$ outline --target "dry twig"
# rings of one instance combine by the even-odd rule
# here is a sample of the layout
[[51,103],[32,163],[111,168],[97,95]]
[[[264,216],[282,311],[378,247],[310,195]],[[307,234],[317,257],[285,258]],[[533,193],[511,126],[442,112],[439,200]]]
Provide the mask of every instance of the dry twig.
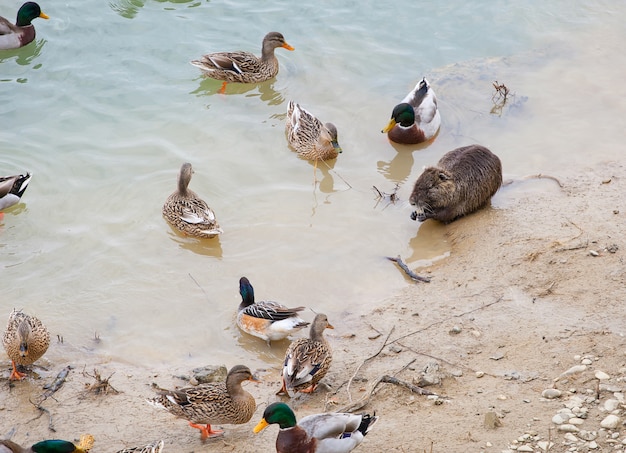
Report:
[[413,280],[419,282],[423,282],[428,283],[431,281],[431,277],[424,277],[416,274],[411,270],[408,267],[401,259],[400,254],[395,258],[391,257],[387,257],[387,259],[394,262]]
[[83,370],[83,374],[84,376],[93,378],[96,381],[92,384],[85,384],[85,387],[88,392],[92,392],[96,394],[108,394],[109,390],[115,393],[119,393],[109,382],[110,378],[116,373],[114,372],[105,379],[103,379],[97,369],[94,368],[94,374],[92,375]]

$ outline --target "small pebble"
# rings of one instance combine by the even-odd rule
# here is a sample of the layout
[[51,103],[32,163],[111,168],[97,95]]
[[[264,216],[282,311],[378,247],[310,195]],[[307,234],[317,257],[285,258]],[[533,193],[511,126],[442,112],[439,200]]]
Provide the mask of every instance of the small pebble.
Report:
[[569,421],[570,417],[571,418],[569,414],[565,413],[558,413],[552,417],[552,422],[557,425],[561,425]]
[[601,421],[600,425],[602,428],[609,429],[614,429],[618,427],[620,423],[620,419],[617,415],[611,414],[610,414]]
[[611,412],[615,410],[619,407],[619,401],[615,399],[607,399],[604,404],[604,408],[607,412]]
[[541,441],[540,440],[537,444],[537,445],[541,450],[546,451],[552,448],[554,444],[553,442]]
[[475,374],[477,378],[481,378],[486,374],[482,371],[477,371]]
[[519,452],[534,452],[533,448],[528,445],[522,445],[524,446],[520,446],[517,450]]
[[574,434],[570,433],[566,433],[564,436],[564,439],[569,442],[578,442],[579,440]]
[[579,428],[574,425],[570,424],[563,424],[557,427],[558,432],[559,431],[564,432],[578,432],[579,430]]
[[559,398],[562,394],[561,390],[550,388],[543,390],[541,396],[547,399],[552,399]]
[[567,370],[561,374],[559,378],[567,376],[585,371],[587,368],[587,366],[582,364],[580,365],[576,365]]
[[593,363],[591,359],[587,358],[584,358],[581,362],[582,365],[591,365]]
[[599,254],[597,251],[593,250],[589,250],[589,254],[592,256],[596,257],[600,255]]
[[596,449],[598,448],[598,444],[594,441],[592,441],[588,443],[588,448],[591,449]]
[[456,325],[454,326],[453,326],[449,332],[451,334],[457,334],[461,333],[462,330],[460,326]]
[[602,371],[598,370],[596,370],[594,375],[596,379],[602,380],[606,380],[610,379],[610,376],[606,373]]
[[580,418],[574,417],[570,419],[569,418],[568,423],[575,425],[582,425],[584,422],[584,420]]

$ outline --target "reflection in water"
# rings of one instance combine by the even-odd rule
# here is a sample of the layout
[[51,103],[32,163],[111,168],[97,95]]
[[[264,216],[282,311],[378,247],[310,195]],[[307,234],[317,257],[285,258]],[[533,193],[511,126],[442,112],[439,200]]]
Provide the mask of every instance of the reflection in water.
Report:
[[197,254],[208,256],[212,256],[218,258],[222,258],[223,254],[221,243],[220,244],[219,236],[211,239],[200,239],[184,235],[175,230],[171,229],[169,233],[172,240],[178,243],[181,248],[184,249],[189,250]]
[[219,94],[226,96],[246,94],[246,97],[254,97],[258,96],[261,100],[269,105],[279,105],[285,102],[285,99],[281,93],[274,90],[274,85],[275,79],[265,82],[257,84],[227,83],[226,88],[222,93],[221,90],[223,81],[203,77],[199,87],[190,93],[199,96],[209,96]]
[[418,225],[418,230],[416,236],[410,240],[409,244],[412,254],[406,261],[414,266],[421,267],[430,265],[434,262],[447,257],[450,255],[450,247],[445,235],[446,229],[444,224],[433,220],[428,220]]
[[286,339],[278,341],[274,341],[269,345],[263,340],[240,331],[239,328],[235,327],[236,333],[236,338],[238,346],[252,354],[252,356],[258,358],[266,363],[280,364],[284,359],[286,351],[292,340],[290,339]]
[[[147,0],[117,0],[109,3],[110,8],[122,17],[129,19],[133,19],[137,14],[140,8],[144,6]],[[181,4],[193,2],[194,3],[187,7],[196,7],[201,5],[201,2],[194,0],[154,0],[160,3],[164,3]],[[173,7],[164,9],[174,9]]]
[[[3,50],[0,54],[0,63],[15,58],[17,64],[24,66],[30,65],[34,59],[36,59],[40,55],[44,45],[47,41],[44,39],[40,39],[34,41],[27,45],[19,49]],[[27,79],[22,79],[24,83]],[[34,66],[37,68],[40,66]]]
[[434,141],[439,133],[439,130],[433,139],[419,144],[407,145],[396,144],[396,143],[389,141],[390,145],[395,149],[397,153],[395,157],[389,162],[383,161],[378,161],[377,166],[380,173],[392,182],[399,183],[405,182],[411,174],[414,161],[413,152],[425,149]]

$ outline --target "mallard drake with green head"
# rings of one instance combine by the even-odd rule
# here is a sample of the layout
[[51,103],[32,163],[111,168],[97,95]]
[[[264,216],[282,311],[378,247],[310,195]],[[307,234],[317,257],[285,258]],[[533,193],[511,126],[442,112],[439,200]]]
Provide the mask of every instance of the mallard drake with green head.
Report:
[[37,443],[28,448],[25,448],[9,440],[0,440],[0,453],[88,453],[94,444],[94,440],[93,436],[87,434],[82,436],[78,445],[68,441],[55,439],[51,440],[45,440]]
[[41,11],[40,6],[34,2],[25,2],[18,11],[15,25],[5,18],[0,16],[0,50],[16,49],[25,46],[34,40],[36,35],[35,29],[31,22],[36,18],[50,19],[47,15]]
[[201,431],[201,438],[215,437],[224,433],[220,430],[213,430],[211,425],[220,424],[244,424],[250,420],[256,408],[256,404],[253,396],[242,388],[241,383],[247,380],[255,381],[249,368],[242,365],[236,365],[227,373],[226,382],[210,383],[187,387],[175,390],[157,389],[158,396],[148,401],[152,405],[165,409],[176,416],[188,420],[190,426]]
[[44,324],[36,317],[27,315],[20,310],[14,309],[9,317],[7,327],[3,337],[3,346],[12,362],[13,370],[10,376],[9,380],[19,380],[25,377],[25,374],[17,370],[18,365],[22,366],[29,365],[33,363],[44,355],[48,348],[50,343],[50,339],[48,330]]
[[242,277],[239,282],[240,292],[242,299],[238,309],[237,320],[237,324],[240,329],[249,334],[265,340],[268,344],[272,341],[278,341],[304,328],[310,324],[299,317],[298,312],[302,311],[306,307],[301,307],[289,308],[275,301],[264,300],[255,302],[254,290],[247,277]]
[[338,143],[338,138],[337,129],[334,124],[330,123],[323,124],[319,119],[293,101],[289,101],[288,106],[286,125],[286,130],[288,143],[301,157],[311,160],[327,160],[336,158],[342,150]]
[[16,175],[0,177],[0,210],[8,208],[18,203],[23,195],[32,177],[30,173],[23,175]]
[[393,110],[391,118],[388,124],[381,132],[387,133],[390,140],[396,143],[403,144],[415,144],[424,142],[434,137],[439,129],[441,122],[440,114],[438,109],[436,95],[424,77],[409,94]]
[[279,63],[273,51],[277,48],[284,48],[293,52],[293,47],[288,44],[280,32],[270,32],[264,37],[262,45],[262,53],[260,58],[249,52],[245,51],[221,52],[211,53],[203,56],[198,60],[192,60],[191,64],[202,70],[207,77],[224,81],[221,91],[225,89],[226,82],[251,83],[258,83],[266,81],[276,76],[279,69]]
[[276,453],[348,453],[355,449],[363,440],[378,419],[377,415],[341,413],[324,413],[307,416],[296,422],[296,417],[292,409],[284,403],[278,402],[269,405],[263,413],[263,417],[253,430],[256,434],[272,424],[278,424],[280,428],[276,441]]
[[323,334],[326,328],[333,329],[325,314],[317,314],[311,326],[309,338],[301,338],[291,343],[286,352],[282,370],[282,387],[277,394],[285,394],[291,397],[297,392],[310,393],[314,391],[319,381],[325,376],[329,369],[332,361],[332,351]]
[[212,238],[224,232],[220,227],[213,211],[204,200],[188,188],[192,176],[194,172],[191,163],[184,163],[181,167],[178,179],[178,189],[168,197],[163,207],[162,212],[164,217],[171,226],[187,235],[202,238]]
[[164,442],[165,441],[161,440],[156,442],[151,443],[144,446],[136,447],[129,448],[118,451],[117,453],[162,453],[164,446]]

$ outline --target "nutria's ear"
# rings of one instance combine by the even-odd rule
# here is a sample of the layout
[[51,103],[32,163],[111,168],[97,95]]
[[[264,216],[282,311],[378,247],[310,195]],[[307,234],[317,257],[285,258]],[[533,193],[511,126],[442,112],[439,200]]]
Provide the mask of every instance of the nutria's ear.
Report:
[[439,176],[440,181],[445,181],[450,179],[450,177],[445,173],[441,172],[440,171]]

